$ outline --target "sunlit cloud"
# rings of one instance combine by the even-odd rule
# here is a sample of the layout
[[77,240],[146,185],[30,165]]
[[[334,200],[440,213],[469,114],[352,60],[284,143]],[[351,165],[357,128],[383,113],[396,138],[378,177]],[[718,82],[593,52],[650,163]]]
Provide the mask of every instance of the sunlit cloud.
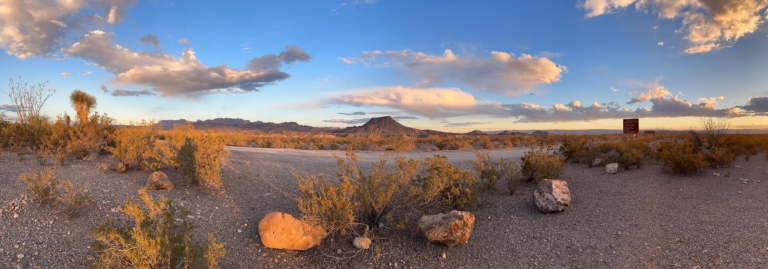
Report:
[[580,4],[586,12],[585,17],[589,18],[620,11],[633,5],[638,12],[651,12],[664,19],[671,19],[682,18],[682,27],[675,32],[684,33],[689,45],[685,52],[691,54],[707,52],[730,47],[739,39],[758,30],[759,26],[765,22],[765,14],[768,1],[760,0],[586,0]]
[[192,44],[191,41],[188,40],[188,38],[183,38],[185,39],[178,40],[177,43],[180,44],[188,44],[186,45]]
[[66,78],[67,76],[68,78],[69,74],[68,72],[63,72],[62,71],[61,76]]

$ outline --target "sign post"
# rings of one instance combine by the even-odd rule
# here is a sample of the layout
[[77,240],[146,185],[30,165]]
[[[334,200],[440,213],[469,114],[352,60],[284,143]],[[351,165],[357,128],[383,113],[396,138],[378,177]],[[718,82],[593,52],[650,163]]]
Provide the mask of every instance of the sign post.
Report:
[[638,134],[639,132],[639,119],[623,119],[623,133],[626,134]]

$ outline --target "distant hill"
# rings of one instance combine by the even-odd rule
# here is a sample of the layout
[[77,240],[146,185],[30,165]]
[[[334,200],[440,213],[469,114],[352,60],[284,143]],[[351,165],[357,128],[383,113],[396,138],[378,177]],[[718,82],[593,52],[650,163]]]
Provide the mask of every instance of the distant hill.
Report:
[[[261,121],[250,122],[252,121],[236,118],[215,118],[217,119],[199,120],[192,122],[195,129],[202,130],[214,129],[215,130],[256,130],[264,132],[325,132],[340,129],[337,127],[317,127],[301,125],[295,122],[274,123],[270,122],[265,123]],[[176,125],[182,125],[190,121],[183,119],[177,120],[162,120],[157,123],[166,128],[171,128]]]
[[394,120],[390,115],[385,117],[373,118],[363,125],[358,127],[358,126],[349,127],[332,132],[335,133],[347,133],[351,134],[355,133],[366,134],[401,135],[413,136],[424,135],[435,135],[446,134],[448,133],[430,130],[423,130],[407,127]]
[[287,131],[294,132],[324,132],[339,129],[334,127],[315,127],[304,125],[300,125],[295,122],[290,122],[276,123],[270,122],[264,123],[259,121],[257,122],[249,123],[243,126],[242,125],[242,129],[251,130],[258,130],[264,132],[283,132]]
[[245,125],[252,122],[249,121],[251,120],[246,120],[238,118],[217,118],[213,119],[205,120],[203,121],[199,120],[194,123],[217,123],[233,125]]

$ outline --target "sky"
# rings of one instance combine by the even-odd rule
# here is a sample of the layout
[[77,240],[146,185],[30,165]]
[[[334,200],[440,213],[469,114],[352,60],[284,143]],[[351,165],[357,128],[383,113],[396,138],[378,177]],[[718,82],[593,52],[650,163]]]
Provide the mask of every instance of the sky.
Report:
[[[226,117],[268,122],[292,121],[311,126],[345,127],[362,124],[372,117],[391,116],[408,127],[456,132],[476,130],[593,129],[620,129],[624,118],[640,118],[640,129],[685,129],[698,126],[700,116],[728,116],[734,129],[768,129],[768,31],[764,25],[768,15],[768,0],[671,0],[415,1],[383,0],[303,1],[254,1],[30,0],[0,0],[0,67],[0,78],[39,83],[56,90],[44,109],[47,115],[74,114],[67,95],[77,88],[98,98],[96,110],[124,124],[144,119],[165,120],[201,120]],[[0,111],[13,118],[15,114],[8,97],[0,94]]]

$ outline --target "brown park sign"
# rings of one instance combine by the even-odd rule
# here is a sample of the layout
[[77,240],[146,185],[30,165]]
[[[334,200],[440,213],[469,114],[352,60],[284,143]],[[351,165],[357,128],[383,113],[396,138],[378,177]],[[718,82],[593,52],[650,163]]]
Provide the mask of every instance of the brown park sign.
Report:
[[639,132],[639,119],[624,119],[623,122],[623,133],[628,134],[638,134]]

